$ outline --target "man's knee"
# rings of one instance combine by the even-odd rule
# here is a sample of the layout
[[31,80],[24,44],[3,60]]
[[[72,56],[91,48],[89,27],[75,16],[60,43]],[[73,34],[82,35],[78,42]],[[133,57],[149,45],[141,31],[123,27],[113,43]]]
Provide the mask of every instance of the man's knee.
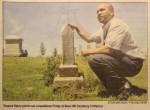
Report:
[[96,55],[91,55],[88,59],[88,61],[89,65],[93,65],[96,61],[96,57],[97,59]]
[[91,55],[88,59],[88,63],[89,65],[93,64],[94,60],[93,54],[92,57]]
[[88,60],[89,65],[94,65],[101,64],[102,61],[103,63],[104,59],[103,54],[93,54],[95,55],[91,55]]
[[88,62],[90,66],[95,66],[93,65],[97,66],[98,65],[102,67],[105,66],[116,66],[114,65],[118,66],[118,62],[112,57],[108,55],[102,54],[93,54],[95,55],[91,55],[88,60]]

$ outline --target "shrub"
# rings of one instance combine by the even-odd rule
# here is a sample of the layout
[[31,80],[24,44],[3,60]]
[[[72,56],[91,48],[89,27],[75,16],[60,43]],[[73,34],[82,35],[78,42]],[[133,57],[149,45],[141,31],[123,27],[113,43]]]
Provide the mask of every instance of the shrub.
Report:
[[54,56],[47,58],[46,69],[44,71],[44,76],[43,77],[44,81],[44,85],[47,86],[49,86],[54,83],[53,82],[55,76],[58,71],[58,68],[60,64],[61,58],[58,56],[54,57]]

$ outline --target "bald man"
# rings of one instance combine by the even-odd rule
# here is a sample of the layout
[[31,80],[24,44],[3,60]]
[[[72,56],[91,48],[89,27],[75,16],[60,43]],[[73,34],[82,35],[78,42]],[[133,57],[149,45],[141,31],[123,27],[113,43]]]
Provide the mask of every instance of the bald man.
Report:
[[100,43],[104,44],[101,47],[93,49],[85,49],[81,50],[81,54],[84,56],[91,55],[88,62],[90,66],[93,71],[101,81],[110,94],[117,97],[120,100],[127,100],[132,93],[132,84],[124,77],[132,77],[138,74],[140,71],[142,67],[145,56],[143,54],[139,49],[134,40],[127,24],[121,20],[114,18],[114,9],[112,5],[108,3],[103,3],[97,6],[97,17],[99,21],[99,22],[103,24],[102,29],[100,29],[91,35],[90,35],[84,31],[78,26],[70,23],[68,24],[73,30],[74,28],[81,37],[83,39],[89,43],[92,42]]

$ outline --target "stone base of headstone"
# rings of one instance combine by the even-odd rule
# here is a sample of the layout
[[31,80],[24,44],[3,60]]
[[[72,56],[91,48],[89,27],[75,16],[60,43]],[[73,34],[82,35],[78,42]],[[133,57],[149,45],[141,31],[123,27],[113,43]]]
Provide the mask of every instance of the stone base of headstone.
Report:
[[82,81],[83,79],[83,78],[81,75],[79,78],[78,73],[78,66],[76,65],[60,65],[59,68],[59,74],[56,78],[55,76],[54,82],[62,82],[77,81]]
[[59,68],[59,76],[62,77],[76,77],[78,74],[78,66],[76,65],[60,65]]
[[57,82],[68,82],[79,81],[83,81],[83,76],[77,77],[60,77],[58,74],[58,76],[54,78],[54,83]]

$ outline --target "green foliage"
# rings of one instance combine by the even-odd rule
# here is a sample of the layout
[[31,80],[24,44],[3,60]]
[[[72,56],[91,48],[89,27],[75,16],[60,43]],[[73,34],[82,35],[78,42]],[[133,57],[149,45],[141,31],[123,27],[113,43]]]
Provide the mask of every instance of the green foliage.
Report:
[[77,58],[76,56],[76,61],[78,65],[79,70],[80,74],[81,72],[83,76],[84,74],[84,83],[86,87],[87,88],[93,90],[95,90],[95,88],[100,88],[98,87],[103,88],[103,86],[97,77],[94,73],[90,68],[87,61],[88,58],[86,57],[78,56]]
[[26,58],[14,57],[4,57],[3,60],[3,100],[15,100],[13,101],[20,100],[38,100],[39,88],[43,89],[42,88],[43,83],[42,76],[42,72],[44,68],[44,63],[46,62],[45,58],[40,57],[34,58],[29,58],[31,57]]
[[[54,72],[49,72],[53,74],[52,77],[53,77],[51,81],[52,83],[54,77],[57,73],[57,71],[56,67],[58,67],[61,59],[60,57],[51,57],[47,58],[43,57],[30,58],[30,57],[26,58],[10,57],[4,57],[3,60],[3,91],[2,95],[4,101],[115,101],[117,97],[108,96],[110,97],[104,97],[98,96],[98,92],[103,93],[101,91],[105,90],[103,86],[100,81],[90,68],[87,63],[87,59],[81,56],[77,56],[79,57],[76,57],[76,62],[78,65],[80,75],[83,75],[84,79],[83,81],[67,82],[54,83],[54,84],[51,83],[50,86],[45,86],[44,83],[48,80],[43,80],[43,70],[45,74],[47,73],[55,68],[55,75]],[[143,67],[139,74],[134,77],[128,78],[131,83],[143,89],[148,89],[148,77],[147,79],[148,66],[147,59],[144,63]],[[137,93],[140,95],[134,94],[129,98],[129,101],[146,101],[148,97],[146,93],[141,94]]]
[[40,46],[40,51],[42,56],[45,55],[46,50],[43,42],[42,42]]
[[60,57],[58,56],[54,57],[54,56],[47,58],[46,69],[45,69],[43,78],[44,80],[44,84],[45,86],[49,86],[53,83],[54,77],[55,77],[57,72],[58,72],[58,68],[60,64]]

